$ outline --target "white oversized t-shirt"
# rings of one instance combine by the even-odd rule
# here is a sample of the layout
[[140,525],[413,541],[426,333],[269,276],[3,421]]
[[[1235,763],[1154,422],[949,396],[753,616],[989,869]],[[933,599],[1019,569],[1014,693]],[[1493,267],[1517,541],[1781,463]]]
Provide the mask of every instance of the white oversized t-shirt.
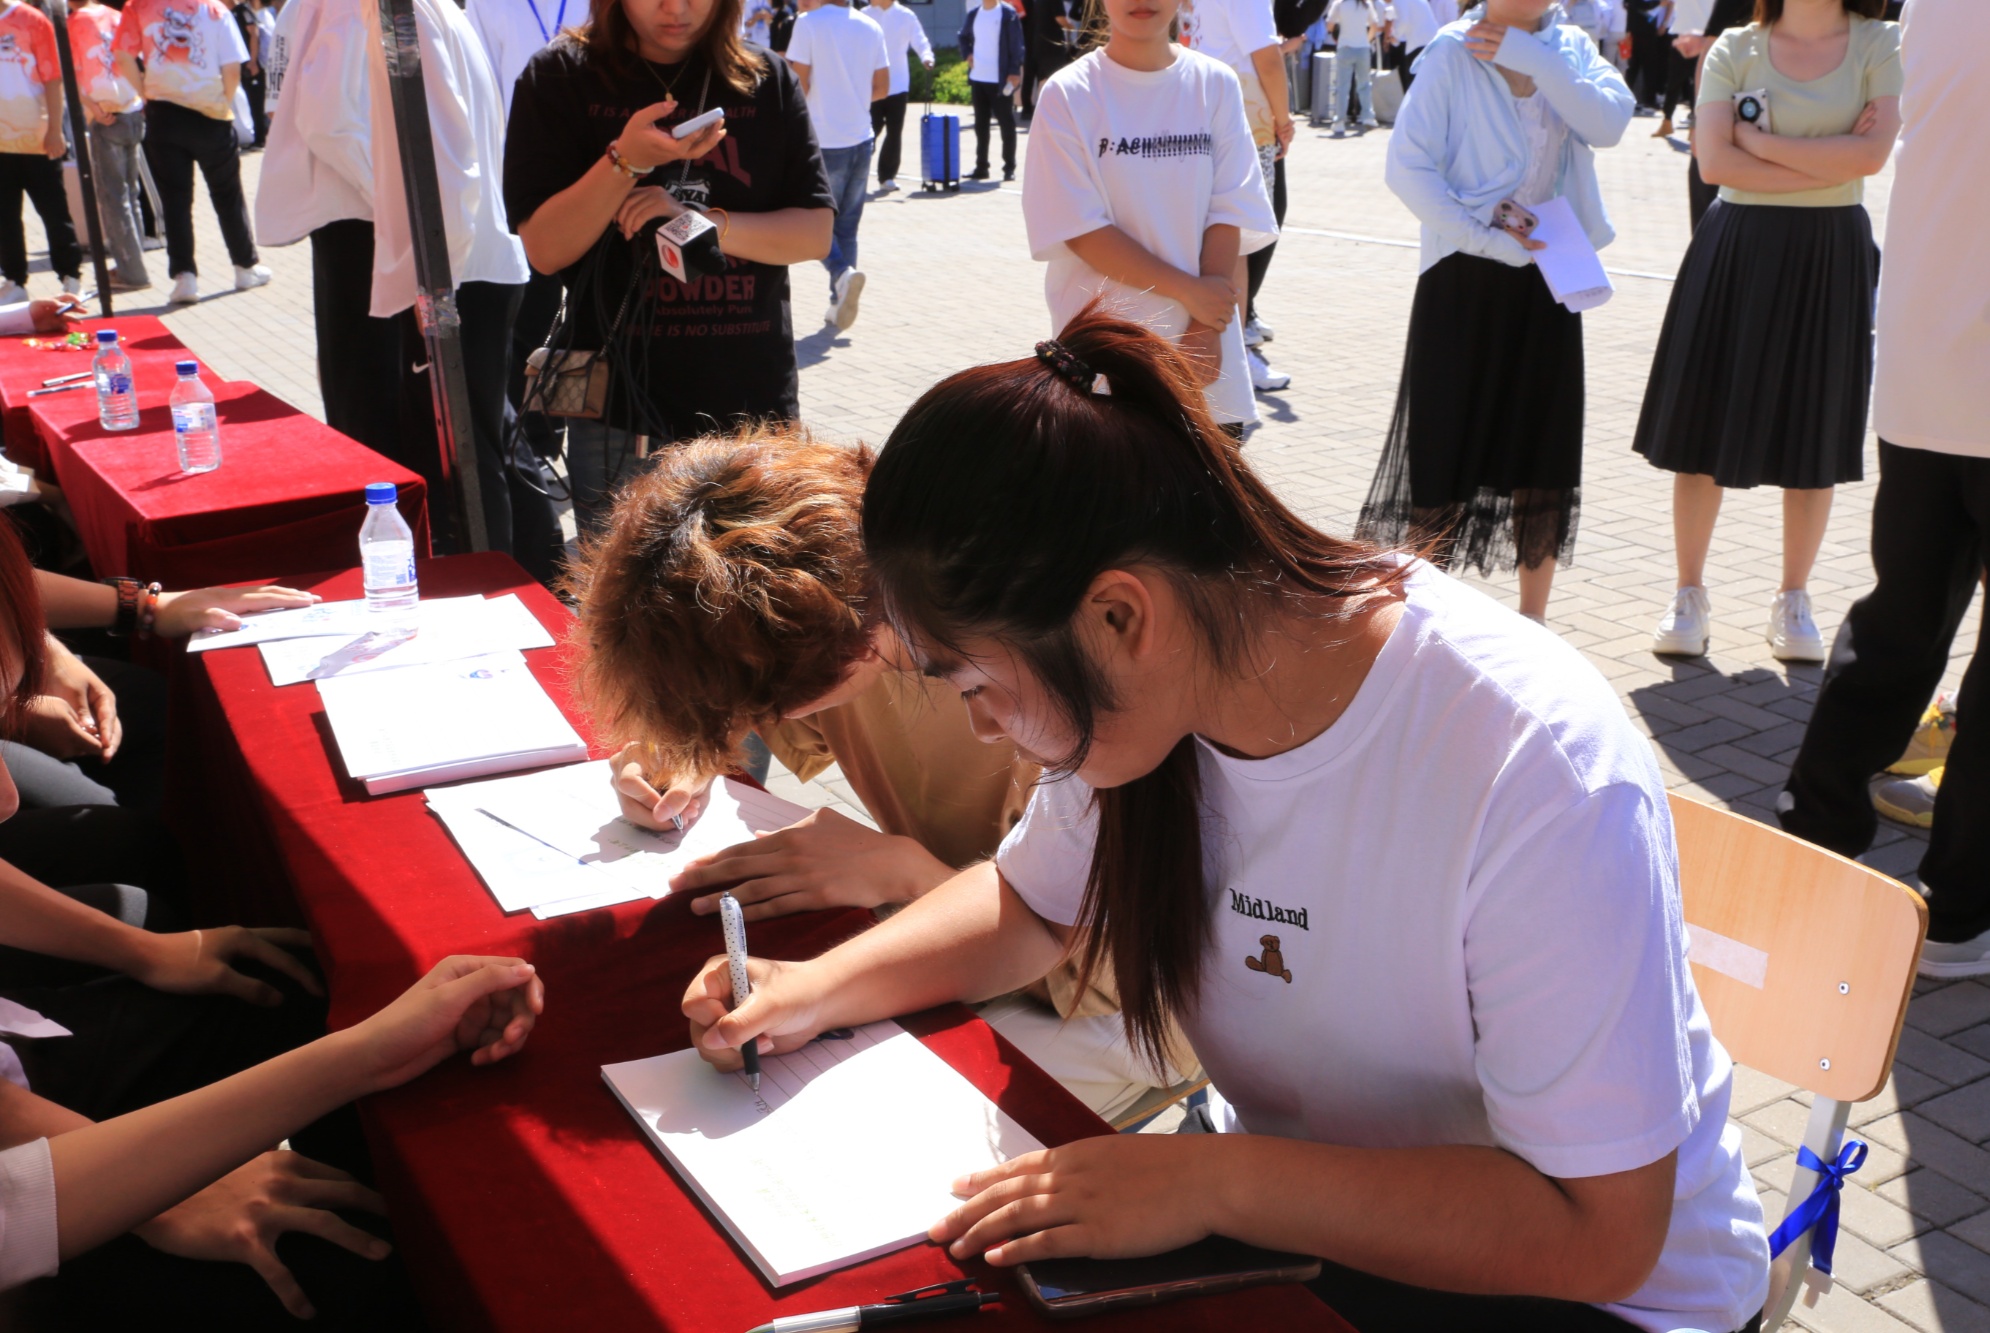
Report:
[[[1182,303],[1109,280],[1079,259],[1066,243],[1108,225],[1116,226],[1151,254],[1185,273],[1198,274],[1203,236],[1209,226],[1225,224],[1241,228],[1240,253],[1248,254],[1274,242],[1277,230],[1235,72],[1204,54],[1176,46],[1174,63],[1162,71],[1136,71],[1117,65],[1100,49],[1074,61],[1041,87],[1029,137],[1022,208],[1033,257],[1047,262],[1046,289],[1053,331],[1059,331],[1097,295],[1113,314],[1142,323],[1160,335],[1178,340],[1190,320]],[[1216,420],[1231,423],[1257,419],[1245,363],[1240,319],[1233,317],[1223,333],[1221,377],[1206,390]]]
[[873,20],[843,4],[826,3],[796,19],[786,54],[789,62],[809,67],[807,102],[820,147],[825,150],[855,147],[872,138],[870,111],[874,73],[890,68],[883,32]]
[[[1733,1066],[1712,1034],[1689,970],[1669,809],[1655,758],[1607,683],[1573,647],[1427,566],[1412,573],[1403,615],[1346,712],[1320,737],[1272,758],[1242,761],[1201,745],[1204,850],[1213,936],[1196,1007],[1182,1024],[1225,1104],[1221,1128],[1360,1148],[1477,1145],[1505,1148],[1552,1177],[1579,1178],[1635,1170],[1678,1150],[1674,1209],[1663,1254],[1643,1288],[1610,1311],[1648,1330],[1735,1330],[1763,1305],[1769,1264],[1761,1208],[1727,1115]],[[996,857],[1003,878],[1046,920],[1068,925],[1078,916],[1094,840],[1089,787],[1072,778],[1042,786]]]
[[888,81],[888,96],[909,92],[910,71],[907,53],[916,53],[924,64],[934,60],[933,49],[918,16],[906,7],[904,0],[895,0],[888,6],[871,4],[863,14],[878,25],[885,37],[890,69]]

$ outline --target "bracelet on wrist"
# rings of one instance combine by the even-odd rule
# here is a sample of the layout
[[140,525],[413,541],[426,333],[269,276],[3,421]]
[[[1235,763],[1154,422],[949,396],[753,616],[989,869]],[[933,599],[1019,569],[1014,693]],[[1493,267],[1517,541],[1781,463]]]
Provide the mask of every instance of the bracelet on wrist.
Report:
[[162,585],[155,581],[144,587],[141,592],[137,621],[137,637],[143,639],[150,638],[153,633],[159,609],[159,600],[163,590]]
[[612,168],[633,182],[640,180],[647,176],[653,168],[638,168],[627,162],[622,156],[616,143],[612,142],[606,147],[606,156]]
[[122,637],[130,635],[137,629],[139,618],[139,606],[144,586],[138,580],[125,576],[114,576],[101,581],[117,590],[117,602],[114,621],[107,631],[113,636]]
[[723,247],[730,225],[730,211],[722,207],[710,207],[703,210],[708,218],[716,214],[720,217],[718,242]]

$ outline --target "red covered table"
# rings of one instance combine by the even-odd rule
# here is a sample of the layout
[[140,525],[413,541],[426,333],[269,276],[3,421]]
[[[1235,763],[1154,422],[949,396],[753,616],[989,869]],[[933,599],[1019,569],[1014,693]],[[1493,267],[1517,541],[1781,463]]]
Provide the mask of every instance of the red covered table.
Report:
[[142,389],[140,424],[134,431],[108,432],[99,425],[93,404],[67,394],[36,399],[29,411],[73,512],[92,566],[100,576],[127,574],[178,588],[250,580],[346,565],[355,558],[367,482],[390,481],[400,486],[400,507],[415,533],[418,551],[428,549],[425,486],[418,476],[249,383],[209,384],[215,396],[223,460],[220,469],[196,476],[180,472],[165,393]]
[[[89,371],[94,355],[94,333],[101,328],[115,328],[133,365],[135,386],[142,402],[165,403],[175,376],[175,361],[196,358],[157,317],[143,315],[79,321],[77,326],[92,338],[92,346],[80,351],[51,351],[29,346],[27,337],[0,337],[0,421],[8,458],[45,476],[50,466],[45,446],[35,429],[28,409],[32,403],[80,404],[92,419],[96,412],[95,394],[90,386],[29,400],[28,391],[41,387],[43,380]],[[203,366],[203,375],[212,386],[216,378]],[[38,341],[46,341],[50,335],[33,335]]]
[[[515,1059],[482,1071],[457,1062],[364,1107],[401,1246],[436,1326],[488,1329],[688,1330],[740,1333],[771,1316],[858,1303],[967,1272],[1002,1289],[1009,1299],[960,1326],[970,1333],[1043,1327],[1006,1276],[921,1245],[774,1293],[676,1180],[600,1080],[599,1065],[658,1054],[688,1044],[678,1004],[693,969],[722,948],[717,918],[694,918],[683,901],[642,902],[539,922],[526,913],[504,916],[416,791],[370,799],[342,773],[314,686],[272,687],[253,648],[196,655],[188,676],[209,738],[232,737],[235,765],[203,764],[206,781],[242,784],[237,820],[258,808],[330,976],[334,1024],[350,1023],[397,992],[441,955],[458,951],[520,954],[536,962],[547,984],[547,1012],[527,1049]],[[954,1007],[907,1020],[923,1040],[1047,1144],[1111,1131],[1095,1116],[966,1010]],[[1099,1330],[1347,1329],[1304,1289],[1289,1286],[1214,1297],[1087,1322]],[[505,556],[479,555],[424,562],[419,575],[428,596],[514,591],[559,636],[570,616]],[[755,952],[781,958],[807,957],[869,924],[867,912],[832,912],[789,917],[755,927]],[[532,671],[565,707],[566,647],[527,653]],[[356,571],[306,581],[330,599],[358,595]]]

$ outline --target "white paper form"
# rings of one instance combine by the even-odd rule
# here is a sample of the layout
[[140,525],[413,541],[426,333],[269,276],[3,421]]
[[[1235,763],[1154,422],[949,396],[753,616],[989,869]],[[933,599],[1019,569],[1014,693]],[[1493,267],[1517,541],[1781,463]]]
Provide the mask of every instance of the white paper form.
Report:
[[603,1078],[679,1175],[775,1287],[783,1286],[924,1241],[929,1226],[958,1205],[949,1185],[962,1174],[986,1169],[1044,1146],[921,1042],[893,1022],[843,1030],[788,1055],[761,1057],[762,1087],[757,1095],[741,1074],[718,1074],[692,1050],[603,1067]]
[[468,597],[420,601],[415,627],[369,631],[360,635],[309,636],[262,643],[260,651],[273,686],[285,686],[310,680],[552,646],[555,638],[513,593],[498,598]]
[[806,816],[808,810],[728,778],[714,785],[707,807],[686,831],[654,832],[623,820],[605,761],[426,791],[428,801],[506,912],[530,909],[541,919],[639,899],[667,896],[669,880],[693,859],[787,826]]
[[584,759],[585,744],[515,652],[318,681],[317,687],[348,772],[376,795],[449,780]]
[[1576,314],[1605,304],[1614,294],[1614,287],[1599,257],[1565,197],[1555,197],[1533,209],[1539,222],[1531,238],[1545,244],[1545,249],[1531,252],[1555,299]]
[[202,629],[190,636],[186,651],[197,652],[297,637],[335,635],[356,636],[367,631],[369,612],[363,600],[324,602],[305,607],[268,611],[242,617],[243,624],[234,630]]

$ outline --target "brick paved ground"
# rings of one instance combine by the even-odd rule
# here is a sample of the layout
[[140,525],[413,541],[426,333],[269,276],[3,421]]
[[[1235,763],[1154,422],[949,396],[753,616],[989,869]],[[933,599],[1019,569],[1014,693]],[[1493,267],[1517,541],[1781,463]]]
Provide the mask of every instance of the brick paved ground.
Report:
[[[1587,318],[1588,448],[1578,562],[1559,579],[1550,621],[1616,684],[1629,715],[1651,738],[1670,783],[1684,792],[1763,818],[1780,787],[1816,691],[1819,669],[1775,663],[1760,637],[1779,571],[1778,496],[1772,489],[1730,496],[1708,569],[1716,616],[1713,655],[1701,662],[1663,661],[1648,652],[1649,633],[1672,588],[1668,482],[1627,448],[1665,303],[1687,236],[1682,145],[1652,141],[1640,120],[1625,145],[1600,157],[1605,194],[1622,235],[1605,260],[1619,271],[1617,299]],[[1380,183],[1386,131],[1342,142],[1303,128],[1291,165],[1291,214],[1260,310],[1278,335],[1269,353],[1295,384],[1263,404],[1267,421],[1251,438],[1250,455],[1305,514],[1336,531],[1348,528],[1365,492],[1393,400],[1417,263],[1413,220]],[[1990,986],[1972,981],[1918,988],[1891,1085],[1853,1118],[1873,1152],[1845,1198],[1837,1290],[1798,1319],[1817,1330],[1990,1330]],[[862,260],[871,277],[860,323],[840,336],[818,325],[827,285],[817,267],[794,272],[804,414],[826,436],[881,442],[901,410],[936,378],[974,362],[1022,356],[1047,331],[1039,269],[1026,254],[1018,187],[980,186],[953,198],[904,194],[872,202],[864,219]],[[307,410],[317,411],[307,247],[265,252],[278,281],[257,293],[216,295],[168,320],[222,374],[255,379]],[[1752,1071],[1741,1071],[1732,1108],[1773,1217],[1779,1211],[1808,1097]],[[1872,482],[1842,489],[1812,590],[1828,635],[1872,577],[1865,549]],[[1897,876],[1912,872],[1925,839],[1889,825],[1866,860]],[[798,800],[854,808],[854,795],[833,771],[819,784],[777,783]],[[211,288],[225,287],[226,256],[203,202],[199,238]],[[163,254],[150,256],[159,285],[123,308],[156,309],[165,289]],[[1972,611],[1946,685],[1953,689],[1978,626]],[[1883,221],[1887,176],[1870,191],[1876,223]],[[1509,575],[1486,586],[1511,601]],[[42,262],[34,289],[53,290]]]

